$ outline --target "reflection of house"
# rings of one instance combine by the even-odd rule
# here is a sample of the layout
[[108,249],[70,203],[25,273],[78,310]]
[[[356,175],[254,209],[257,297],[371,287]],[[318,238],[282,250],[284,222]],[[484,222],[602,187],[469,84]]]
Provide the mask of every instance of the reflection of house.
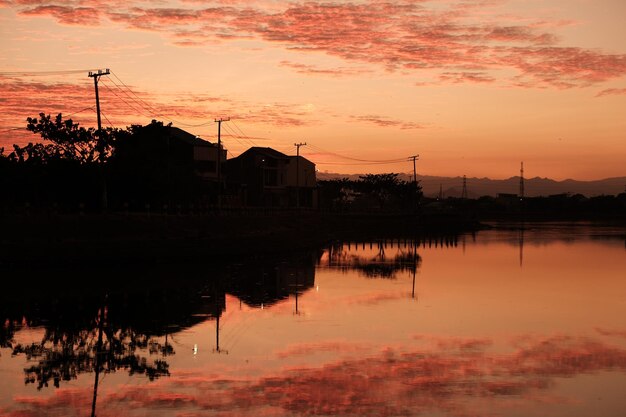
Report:
[[315,164],[301,156],[289,156],[270,148],[252,147],[237,157],[228,160],[226,170],[229,184],[238,191],[244,204],[254,206],[277,207],[294,207],[298,205],[305,207],[315,207],[317,203]]
[[[170,145],[171,153],[176,153],[186,160],[193,161],[194,172],[202,178],[206,180],[217,180],[218,145],[199,138],[185,131],[175,127],[170,127],[171,138]],[[221,145],[219,158],[223,165],[226,160],[226,151]]]
[[228,293],[237,297],[248,305],[256,307],[265,306],[270,306],[281,300],[287,299],[290,295],[301,294],[312,288],[315,282],[315,271],[314,258],[308,258],[288,261],[277,264],[271,263],[249,265],[238,271],[231,271],[229,275],[229,283],[230,287],[226,289]]

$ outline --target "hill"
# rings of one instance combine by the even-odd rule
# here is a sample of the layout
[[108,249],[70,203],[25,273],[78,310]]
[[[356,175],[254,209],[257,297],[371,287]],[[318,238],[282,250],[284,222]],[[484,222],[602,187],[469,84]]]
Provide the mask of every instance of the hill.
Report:
[[[534,177],[525,180],[525,195],[530,197],[543,196],[566,193],[575,194],[582,194],[588,197],[603,195],[616,195],[626,191],[626,177],[619,177],[588,181],[582,181],[570,179],[559,181],[547,178]],[[495,196],[499,193],[517,194],[519,190],[519,175],[507,179],[473,178],[467,178],[467,185],[468,197],[473,198],[486,195]],[[461,197],[463,180],[459,177],[424,176],[418,174],[417,179],[421,183],[425,196],[434,197],[438,195],[441,187],[444,196]],[[316,177],[320,180],[338,178],[358,179],[359,174],[346,175],[334,173],[323,173],[319,172]],[[408,174],[400,174],[401,179],[411,180],[412,176]]]

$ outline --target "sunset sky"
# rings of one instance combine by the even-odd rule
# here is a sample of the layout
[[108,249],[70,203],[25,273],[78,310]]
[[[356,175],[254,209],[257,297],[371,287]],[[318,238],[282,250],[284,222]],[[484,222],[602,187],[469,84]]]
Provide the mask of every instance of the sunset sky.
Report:
[[622,0],[474,0],[356,1],[124,0],[0,0],[0,147],[39,139],[24,130],[26,117],[44,113],[68,115],[85,126],[96,126],[93,80],[86,75],[89,70],[110,68],[112,74],[101,79],[100,91],[104,125],[119,127],[162,119],[212,142],[217,137],[216,117],[231,117],[233,121],[223,124],[224,143],[233,157],[254,144],[295,154],[294,142],[307,142],[300,152],[317,164],[320,171],[348,173],[413,171],[407,156],[419,154],[418,174],[504,178],[517,175],[523,159],[526,177],[596,179],[626,175],[626,2]]

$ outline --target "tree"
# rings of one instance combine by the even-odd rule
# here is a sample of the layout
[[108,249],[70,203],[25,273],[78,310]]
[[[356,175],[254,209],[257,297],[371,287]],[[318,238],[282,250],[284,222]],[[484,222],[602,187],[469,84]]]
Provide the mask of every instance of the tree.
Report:
[[30,143],[22,148],[14,144],[14,151],[9,157],[20,162],[31,159],[44,163],[54,160],[68,160],[75,161],[81,164],[105,163],[112,153],[112,146],[118,129],[108,128],[98,131],[93,128],[85,129],[71,119],[63,120],[61,112],[53,120],[50,115],[40,113],[38,118],[27,118],[27,130],[40,135],[42,139],[52,143],[42,144],[38,143],[34,144]]
[[398,187],[401,182],[398,178],[398,174],[394,173],[387,173],[385,174],[367,174],[364,176],[360,176],[360,188],[365,192],[370,194],[378,200],[379,208],[383,209],[385,204],[396,192]]

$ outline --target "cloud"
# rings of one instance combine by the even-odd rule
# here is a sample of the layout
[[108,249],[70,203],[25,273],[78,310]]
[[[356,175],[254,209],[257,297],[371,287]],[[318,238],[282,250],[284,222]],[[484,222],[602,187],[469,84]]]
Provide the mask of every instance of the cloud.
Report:
[[362,68],[341,67],[333,68],[322,68],[312,65],[301,64],[288,61],[281,61],[280,65],[284,67],[290,68],[301,74],[312,75],[321,75],[337,77],[341,77],[370,73],[373,71]]
[[[167,95],[159,96],[151,94],[131,85],[127,87],[114,77],[102,77],[99,82],[103,125],[124,128],[132,124],[145,124],[154,119],[170,122],[184,129],[193,129],[194,125],[204,124],[214,116],[226,114],[239,121],[255,124],[266,124],[285,127],[305,126],[315,122],[315,114],[309,106],[283,102],[258,103],[224,97],[181,92],[173,97]],[[8,148],[14,143],[22,145],[40,140],[39,137],[26,130],[26,117],[37,117],[40,112],[54,115],[61,113],[86,127],[95,127],[96,121],[94,87],[90,80],[85,76],[83,82],[51,81],[47,82],[13,78],[0,75],[0,147]]]
[[382,117],[377,115],[363,115],[359,116],[351,116],[351,119],[354,121],[367,123],[376,125],[380,127],[394,128],[405,129],[421,129],[426,127],[420,124]]
[[[369,64],[374,68],[413,73],[426,69],[441,71],[444,82],[492,82],[496,76],[491,71],[512,70],[517,73],[509,84],[523,88],[536,87],[567,88],[582,87],[626,76],[626,55],[572,46],[561,46],[556,35],[545,30],[572,23],[556,19],[552,22],[545,20],[489,15],[500,2],[486,1],[450,1],[436,7],[434,1],[400,2],[370,0],[361,2],[270,2],[263,6],[237,1],[206,2],[200,1],[170,2],[167,7],[148,7],[142,2],[113,3],[82,1],[50,2],[22,2],[13,4],[22,16],[48,16],[63,24],[96,25],[105,19],[128,28],[158,32],[171,39],[175,45],[194,46],[243,38],[258,39],[295,51],[318,51],[355,63]],[[347,68],[327,69],[282,61],[282,65],[304,74],[315,75],[357,75],[361,72]]]
[[44,6],[39,6],[21,11],[20,14],[24,16],[50,16],[55,18],[60,24],[93,26],[99,24],[102,13],[99,9],[88,7],[75,7],[52,5],[46,5]]
[[626,88],[612,88],[608,89],[605,89],[596,94],[596,97],[601,97],[611,95],[626,95]]
[[468,82],[473,83],[491,83],[496,81],[495,77],[491,76],[484,72],[443,72],[439,77],[440,81],[455,83],[464,83]]

